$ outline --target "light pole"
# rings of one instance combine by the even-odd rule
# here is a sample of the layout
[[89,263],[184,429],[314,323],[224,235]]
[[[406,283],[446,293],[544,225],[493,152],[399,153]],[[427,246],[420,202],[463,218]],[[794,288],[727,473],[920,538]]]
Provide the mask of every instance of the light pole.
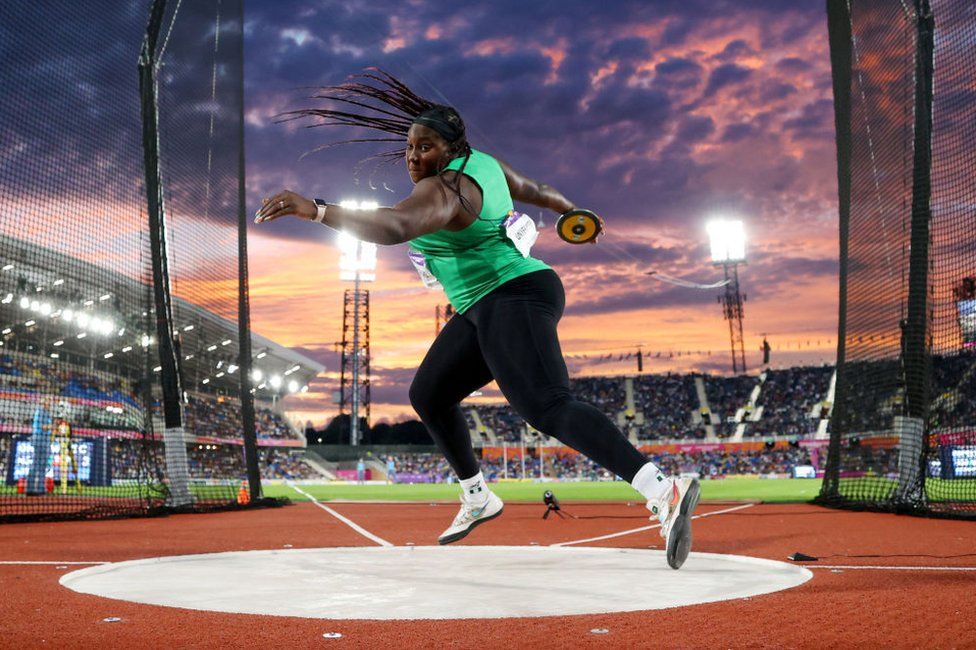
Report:
[[746,372],[743,331],[744,303],[747,297],[740,292],[737,265],[746,263],[745,252],[745,233],[742,221],[718,219],[709,222],[706,226],[710,241],[711,255],[713,266],[723,266],[726,283],[724,295],[717,299],[723,306],[723,317],[729,322],[733,369],[733,373]]
[[[361,362],[360,337],[361,299],[360,283],[376,281],[376,244],[360,241],[348,233],[339,232],[338,243],[341,252],[340,261],[340,280],[354,282],[353,301],[352,380],[351,393],[351,413],[350,444],[356,447],[359,443],[360,378],[359,373]],[[342,201],[339,206],[349,209],[377,209],[378,203],[370,201]]]

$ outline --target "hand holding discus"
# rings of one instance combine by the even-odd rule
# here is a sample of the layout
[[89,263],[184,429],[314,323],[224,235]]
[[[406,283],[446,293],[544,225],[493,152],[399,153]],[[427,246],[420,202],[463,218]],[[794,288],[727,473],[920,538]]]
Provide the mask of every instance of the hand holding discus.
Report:
[[556,232],[563,241],[572,244],[596,243],[598,239],[605,231],[602,219],[595,213],[589,210],[574,208],[562,214],[556,224]]

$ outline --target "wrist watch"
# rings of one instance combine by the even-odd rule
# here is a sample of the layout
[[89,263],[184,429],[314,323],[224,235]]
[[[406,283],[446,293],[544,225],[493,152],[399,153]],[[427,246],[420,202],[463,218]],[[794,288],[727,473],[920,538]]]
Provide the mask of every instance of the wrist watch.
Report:
[[321,198],[316,198],[313,200],[316,206],[316,215],[313,219],[313,221],[320,223],[324,222],[326,211],[329,204]]

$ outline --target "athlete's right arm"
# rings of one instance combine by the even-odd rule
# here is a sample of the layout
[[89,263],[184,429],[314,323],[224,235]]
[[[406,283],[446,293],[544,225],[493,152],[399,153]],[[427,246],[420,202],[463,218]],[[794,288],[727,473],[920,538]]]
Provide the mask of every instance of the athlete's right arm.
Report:
[[521,174],[504,162],[499,160],[500,165],[504,173],[511,195],[514,200],[527,203],[541,207],[551,209],[561,214],[577,207],[554,187],[536,181]]
[[[437,176],[420,180],[415,186],[410,196],[393,207],[362,210],[350,209],[330,204],[326,210],[323,224],[347,232],[360,240],[385,245],[392,245],[407,242],[419,236],[440,230],[450,225],[460,212],[460,202],[455,193],[448,191]],[[292,215],[311,221],[316,216],[316,206],[312,201],[287,189],[264,201],[264,207],[259,211],[256,222],[261,223]]]

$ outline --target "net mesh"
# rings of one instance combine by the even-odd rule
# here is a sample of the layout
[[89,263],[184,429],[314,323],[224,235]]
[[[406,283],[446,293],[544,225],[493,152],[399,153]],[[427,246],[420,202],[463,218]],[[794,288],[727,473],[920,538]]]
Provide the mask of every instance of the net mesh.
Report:
[[930,432],[925,459],[925,495],[932,509],[976,515],[976,279],[976,122],[973,118],[976,94],[976,5],[941,0],[932,5],[935,21],[931,194],[930,295],[933,365],[931,397],[928,422]]
[[[79,3],[4,3],[0,8],[0,82],[6,90],[0,97],[0,309],[3,331],[0,353],[0,445],[0,518],[66,514],[85,515],[138,513],[162,504],[166,494],[161,469],[153,452],[149,413],[150,356],[141,339],[150,326],[146,287],[149,265],[146,235],[135,55],[145,26],[133,16],[105,15],[101,34],[80,27],[93,19]],[[112,54],[87,60],[77,53],[103,51],[105,42],[115,43]],[[60,435],[56,419],[71,423],[71,441]],[[78,469],[71,471],[67,449],[72,449]],[[68,468],[68,484],[61,484],[62,467]]]
[[[966,340],[966,279],[976,274],[976,253],[971,244],[976,226],[976,159],[972,152],[976,127],[971,118],[976,62],[971,44],[976,34],[974,9],[950,2],[933,2],[934,44],[924,36],[926,9],[913,3],[875,0],[829,2],[837,115],[842,227],[842,313],[837,387],[831,429],[832,438],[822,501],[844,505],[935,513],[976,514],[976,450],[972,351]],[[924,64],[929,56],[933,64],[934,94],[927,97]],[[932,110],[931,131],[925,111]],[[931,163],[926,159],[931,138]]]
[[[236,431],[236,444],[242,444],[245,420],[239,416],[243,407],[240,401],[240,381],[250,366],[240,362],[238,271],[239,241],[238,237],[242,99],[241,6],[240,0],[211,0],[200,2],[167,2],[156,51],[160,179],[164,204],[168,268],[177,359],[182,388],[190,397],[183,409],[183,427],[190,438],[220,438],[220,430]],[[188,464],[191,476],[204,478],[233,492],[207,491],[218,500],[235,496],[238,486],[247,478],[242,445],[214,457],[207,444],[194,440]],[[227,407],[235,408],[237,416],[228,420]],[[169,459],[175,474],[179,459]]]
[[49,517],[95,517],[146,514],[166,509],[175,472],[185,471],[196,509],[237,503],[245,473],[242,429],[216,425],[231,408],[241,414],[238,364],[238,197],[241,55],[240,3],[226,0],[168,3],[159,44],[159,100],[162,173],[168,210],[174,317],[190,404],[185,406],[187,468],[168,467],[162,439],[161,396],[147,216],[137,58],[146,28],[147,4],[130,5],[118,11],[97,13],[81,2],[0,3],[0,85],[0,266],[0,521]]

